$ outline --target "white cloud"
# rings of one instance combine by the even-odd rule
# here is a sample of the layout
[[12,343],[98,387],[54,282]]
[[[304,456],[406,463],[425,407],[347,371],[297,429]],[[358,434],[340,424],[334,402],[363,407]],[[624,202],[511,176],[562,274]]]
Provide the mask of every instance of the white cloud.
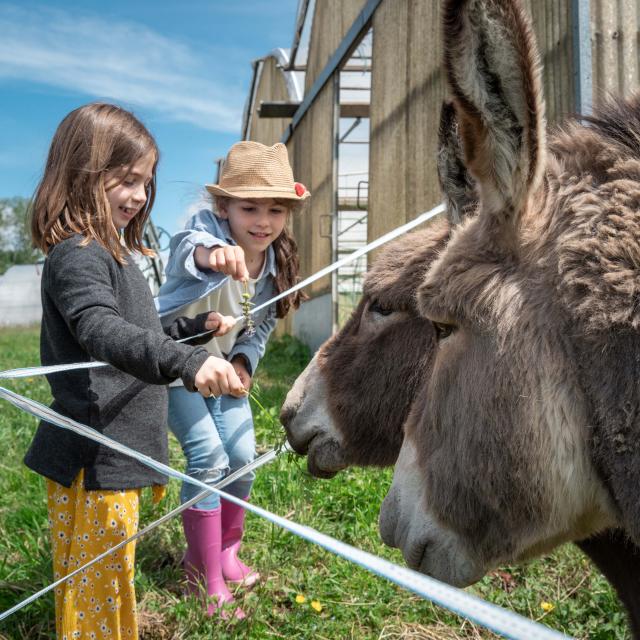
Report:
[[204,129],[235,133],[239,132],[244,95],[244,91],[234,79],[223,51],[208,52],[208,59],[185,44],[168,38],[140,24],[113,21],[91,16],[78,16],[54,9],[25,10],[15,5],[0,5],[0,77],[24,80],[84,93],[96,98],[116,100],[127,105],[144,107],[172,120],[190,123]]

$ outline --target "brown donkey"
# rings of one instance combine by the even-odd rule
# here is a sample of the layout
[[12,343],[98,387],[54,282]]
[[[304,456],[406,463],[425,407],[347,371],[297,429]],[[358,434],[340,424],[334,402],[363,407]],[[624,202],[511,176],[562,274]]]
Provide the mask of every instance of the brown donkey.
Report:
[[380,527],[385,542],[401,548],[409,565],[456,585],[470,584],[496,565],[538,555],[565,541],[579,541],[614,584],[631,613],[635,636],[639,636],[640,564],[637,546],[640,542],[640,190],[640,97],[610,103],[584,124],[568,123],[547,146],[537,50],[529,21],[518,0],[446,0],[444,14],[445,65],[458,119],[466,168],[477,184],[477,213],[454,230],[445,250],[432,264],[418,292],[419,308],[437,329],[437,342],[430,372],[410,414],[391,489],[381,508]]
[[[443,249],[449,237],[449,224],[442,220],[431,223],[426,229],[414,232],[381,249],[365,279],[362,299],[342,329],[321,346],[316,356],[297,380],[286,398],[281,414],[289,442],[298,453],[306,456],[309,470],[315,477],[330,478],[347,466],[388,466],[395,463],[402,443],[402,429],[419,389],[429,374],[431,360],[435,352],[436,331],[432,322],[422,317],[418,309],[416,293],[429,267]],[[447,217],[452,225],[475,211],[475,187],[463,164],[453,105],[447,102],[442,109],[439,136],[438,174],[447,205]]]
[[362,299],[344,327],[323,345],[289,392],[281,412],[281,419],[292,447],[300,454],[306,454],[309,471],[317,477],[328,478],[349,465],[367,465],[390,466],[396,461],[402,442],[402,428],[420,386],[428,374],[435,345],[435,332],[432,323],[419,315],[415,293],[438,251],[443,249],[448,236],[448,226],[439,222],[426,229],[402,238],[383,250],[365,279]]

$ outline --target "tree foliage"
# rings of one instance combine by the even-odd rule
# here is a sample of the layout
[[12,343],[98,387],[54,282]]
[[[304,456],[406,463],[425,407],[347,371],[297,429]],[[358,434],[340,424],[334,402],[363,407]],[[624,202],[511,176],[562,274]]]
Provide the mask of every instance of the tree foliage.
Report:
[[32,247],[28,219],[29,199],[21,197],[14,197],[10,198],[0,198],[0,274],[4,273],[11,266],[21,264],[31,264],[37,261],[41,256],[39,252]]

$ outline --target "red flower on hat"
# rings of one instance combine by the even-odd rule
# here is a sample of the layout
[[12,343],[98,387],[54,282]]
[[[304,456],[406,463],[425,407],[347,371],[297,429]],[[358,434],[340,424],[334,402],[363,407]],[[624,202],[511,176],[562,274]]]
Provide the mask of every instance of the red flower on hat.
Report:
[[305,186],[301,183],[296,182],[294,185],[295,190],[297,197],[301,197],[305,194],[306,190]]

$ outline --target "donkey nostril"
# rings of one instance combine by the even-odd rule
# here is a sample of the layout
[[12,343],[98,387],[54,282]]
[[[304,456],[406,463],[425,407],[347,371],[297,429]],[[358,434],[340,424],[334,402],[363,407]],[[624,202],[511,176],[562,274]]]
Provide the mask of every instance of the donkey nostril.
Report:
[[286,427],[291,421],[295,415],[295,409],[290,405],[285,404],[282,408],[280,414],[280,420],[282,424]]

